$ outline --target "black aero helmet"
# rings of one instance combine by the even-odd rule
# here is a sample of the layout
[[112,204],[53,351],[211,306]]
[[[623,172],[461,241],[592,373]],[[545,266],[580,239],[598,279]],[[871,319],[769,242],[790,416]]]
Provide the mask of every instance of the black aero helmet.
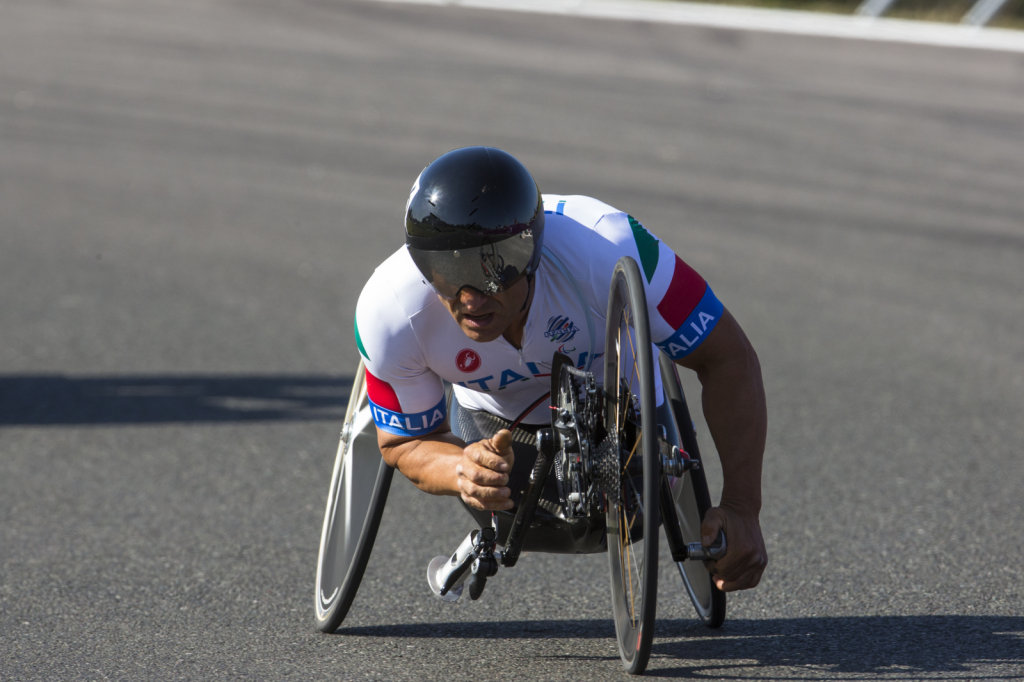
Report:
[[533,178],[522,164],[506,152],[489,147],[468,147],[451,151],[439,157],[423,170],[412,187],[405,215],[406,245],[415,263],[425,277],[443,297],[454,298],[463,287],[469,286],[488,294],[499,293],[520,277],[534,272],[539,262],[543,235],[544,215],[541,195]]

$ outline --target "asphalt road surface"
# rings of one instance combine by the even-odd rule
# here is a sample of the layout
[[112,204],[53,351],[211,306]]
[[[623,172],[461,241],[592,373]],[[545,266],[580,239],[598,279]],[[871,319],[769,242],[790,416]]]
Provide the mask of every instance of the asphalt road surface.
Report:
[[452,147],[486,142],[520,156],[547,192],[594,194],[632,213],[703,272],[746,328],[760,353],[771,405],[763,522],[772,561],[758,589],[730,597],[727,625],[711,632],[697,622],[668,566],[663,567],[651,676],[706,679],[1024,679],[1024,462],[1024,56],[1009,53],[797,37],[625,21],[339,0],[171,0],[70,3],[5,0],[0,9],[0,679],[611,679],[623,676],[614,643],[605,558],[530,555],[497,575],[480,601],[443,605],[429,593],[423,573],[430,557],[451,551],[472,525],[451,499],[428,498],[397,478],[364,583],[342,630],[328,637],[313,628],[313,583],[320,524],[340,418],[357,358],[350,330],[355,298],[372,267],[401,243],[401,215],[409,186],[423,164]]

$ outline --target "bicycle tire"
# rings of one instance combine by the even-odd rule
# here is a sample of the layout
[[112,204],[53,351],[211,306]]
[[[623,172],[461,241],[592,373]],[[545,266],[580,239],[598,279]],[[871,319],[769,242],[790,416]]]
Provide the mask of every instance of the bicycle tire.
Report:
[[318,556],[315,597],[316,621],[319,630],[329,633],[335,631],[347,615],[362,579],[377,533],[394,471],[380,455],[366,390],[364,363],[360,361],[355,374],[337,451],[327,500]]
[[641,674],[646,667],[650,655],[656,611],[660,465],[656,427],[656,410],[652,350],[645,295],[639,270],[635,261],[628,256],[620,259],[613,270],[606,320],[604,376],[605,426],[614,447],[619,447],[621,484],[617,495],[608,495],[606,517],[612,602],[618,646],[624,667],[630,674]]
[[[686,544],[701,541],[700,525],[711,504],[710,495],[704,470],[702,466],[675,477],[663,472],[662,511],[666,537],[674,557],[681,555]],[[686,559],[675,563],[686,591],[700,619],[711,629],[723,625],[726,613],[726,594],[716,587],[709,572],[701,561]],[[661,354],[659,361],[663,387],[676,429],[677,442],[691,458],[700,461],[700,453],[692,421],[675,365],[666,355]],[[674,536],[678,529],[679,537]]]

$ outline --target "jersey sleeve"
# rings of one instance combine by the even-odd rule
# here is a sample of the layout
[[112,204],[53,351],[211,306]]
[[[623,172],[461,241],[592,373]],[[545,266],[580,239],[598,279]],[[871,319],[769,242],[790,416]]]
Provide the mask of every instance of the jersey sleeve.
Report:
[[674,360],[681,359],[695,350],[708,336],[722,316],[724,308],[706,281],[670,248],[648,231],[633,217],[621,212],[603,217],[599,230],[622,247],[621,252],[630,254],[638,262],[645,286],[652,340]]
[[373,418],[377,427],[386,432],[401,436],[415,437],[431,433],[445,422],[446,407],[443,381],[427,367],[406,310],[388,285],[389,277],[379,268],[363,290],[356,307],[354,329],[357,347],[365,363],[367,393]]

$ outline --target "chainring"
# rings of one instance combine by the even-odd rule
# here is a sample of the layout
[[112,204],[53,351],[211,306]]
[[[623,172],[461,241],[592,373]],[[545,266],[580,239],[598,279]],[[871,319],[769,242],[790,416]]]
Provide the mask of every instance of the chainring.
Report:
[[554,464],[561,500],[568,518],[588,517],[592,510],[603,511],[604,484],[597,482],[608,476],[602,473],[600,458],[594,459],[602,450],[595,442],[600,434],[601,396],[597,388],[596,379],[592,373],[574,367],[568,357],[556,353],[552,366],[552,426],[557,446],[557,453]]

